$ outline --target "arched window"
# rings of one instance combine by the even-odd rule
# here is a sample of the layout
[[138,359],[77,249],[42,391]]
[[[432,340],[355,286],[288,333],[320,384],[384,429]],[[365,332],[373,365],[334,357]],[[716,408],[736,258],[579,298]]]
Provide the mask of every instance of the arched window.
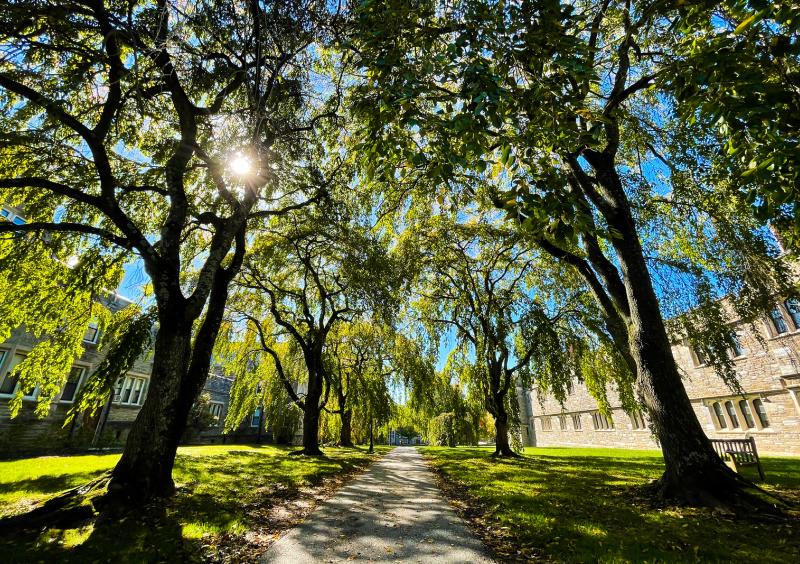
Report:
[[727,424],[720,404],[719,402],[714,402],[713,407],[717,420],[717,422],[720,428],[725,429],[727,428]]
[[776,334],[778,335],[788,332],[788,327],[786,323],[782,313],[779,308],[775,307],[769,314]]
[[790,316],[793,322],[795,329],[800,329],[800,302],[795,298],[790,298],[784,302],[786,309]]
[[750,429],[755,428],[755,425],[751,410],[747,400],[739,400],[739,407],[744,417],[747,428]]
[[769,423],[766,412],[765,407],[761,399],[756,399],[753,401],[753,405],[756,411],[756,413],[763,428],[769,427]]
[[733,403],[730,401],[725,401],[725,407],[726,411],[729,417],[733,428],[739,428],[740,426],[736,412]]

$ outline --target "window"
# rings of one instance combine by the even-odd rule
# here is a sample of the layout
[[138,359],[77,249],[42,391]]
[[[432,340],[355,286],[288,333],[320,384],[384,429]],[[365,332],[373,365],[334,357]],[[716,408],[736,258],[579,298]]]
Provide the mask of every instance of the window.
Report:
[[82,378],[84,371],[84,369],[80,367],[73,367],[69,374],[66,382],[63,388],[60,401],[65,402],[72,402],[74,399]]
[[542,430],[547,431],[551,431],[552,429],[552,421],[550,417],[542,417],[541,420]]
[[[0,394],[12,395],[17,391],[19,378],[15,370],[18,364],[22,362],[25,358],[25,355],[20,353],[15,353],[0,383]],[[28,398],[35,397],[36,391],[24,395]],[[3,351],[0,363],[4,357],[6,353]]]
[[741,344],[738,333],[734,331],[731,334],[731,339],[732,349],[731,347],[732,356],[735,358],[744,356],[744,349]]
[[614,428],[613,421],[609,417],[599,412],[595,412],[592,414],[594,429],[597,430],[608,430]]
[[766,412],[765,407],[761,399],[753,399],[753,405],[762,427],[767,428],[769,427],[769,423]]
[[142,405],[145,394],[146,378],[131,376],[126,376],[118,381],[115,387],[114,394],[114,402],[124,405]]
[[755,425],[751,410],[747,400],[740,400],[738,403],[739,407],[744,419],[745,424],[748,429],[752,429],[755,428]]
[[717,421],[719,428],[723,429],[727,429],[727,423],[722,410],[721,406],[719,402],[713,402],[713,408]]
[[580,414],[576,414],[572,415],[573,426],[575,430],[581,430],[582,426],[581,418]]
[[560,415],[559,418],[560,430],[565,431],[563,430],[567,430],[567,419],[565,415]]
[[224,404],[220,402],[210,402],[209,407],[209,412],[218,424],[220,422],[221,416]]
[[788,327],[786,323],[782,313],[779,308],[776,307],[769,313],[776,336],[788,332]]
[[252,416],[250,426],[254,428],[259,428],[261,423],[262,409],[261,407],[257,407]]
[[99,330],[97,324],[91,323],[87,329],[83,339],[84,343],[85,342],[96,344],[98,342]]
[[725,407],[726,411],[731,422],[732,428],[739,428],[740,426],[736,412],[732,401],[725,401]]
[[693,351],[696,362],[695,366],[702,366],[707,364],[707,359],[705,354],[702,349],[695,347]]
[[646,429],[647,427],[646,421],[642,412],[638,411],[630,414],[630,417],[632,424],[633,429]]
[[795,298],[790,298],[784,302],[785,308],[792,320],[795,329],[800,329],[800,302]]

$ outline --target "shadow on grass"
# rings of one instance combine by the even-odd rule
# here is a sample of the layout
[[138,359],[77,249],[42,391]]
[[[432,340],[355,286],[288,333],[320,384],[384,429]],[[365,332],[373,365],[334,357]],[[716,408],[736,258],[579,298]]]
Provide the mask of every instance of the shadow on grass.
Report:
[[[482,449],[426,449],[425,453],[446,476],[462,486],[455,488],[467,496],[473,505],[482,505],[483,524],[489,523],[493,533],[506,538],[510,560],[521,548],[528,558],[538,556],[560,561],[684,561],[688,560],[786,562],[800,560],[800,523],[796,520],[781,524],[762,524],[730,520],[706,510],[688,509],[656,509],[637,501],[634,488],[660,476],[664,465],[659,457],[571,455],[569,448],[560,455],[527,454],[520,459],[494,460]],[[800,479],[800,460],[767,458],[763,460],[768,483],[790,493]]]
[[[292,498],[301,488],[313,486],[328,477],[352,470],[369,460],[363,451],[332,452],[326,457],[288,457],[289,448],[230,449],[226,452],[213,451],[209,454],[182,454],[177,457],[174,475],[178,491],[173,498],[122,513],[101,516],[97,519],[72,528],[19,532],[8,538],[0,537],[0,560],[9,562],[28,561],[34,556],[36,561],[59,562],[131,561],[166,561],[173,562],[199,559],[204,545],[211,543],[216,535],[243,533],[255,525],[259,509],[281,500]],[[66,474],[16,482],[2,485],[10,491],[18,491],[23,488],[42,492],[54,492],[80,481],[82,475]]]

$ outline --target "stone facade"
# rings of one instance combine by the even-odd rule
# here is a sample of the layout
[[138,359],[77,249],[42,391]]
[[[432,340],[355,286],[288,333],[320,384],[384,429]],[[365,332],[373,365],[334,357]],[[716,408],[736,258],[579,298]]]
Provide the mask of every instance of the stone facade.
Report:
[[[685,342],[673,343],[672,352],[684,377],[684,385],[700,422],[709,438],[739,438],[754,437],[760,454],[800,455],[800,308],[798,302],[790,300],[779,304],[773,314],[756,325],[757,336],[750,326],[741,325],[736,328],[740,349],[734,363],[744,394],[738,395],[730,390]],[[523,441],[530,446],[583,446],[654,449],[658,446],[643,415],[625,413],[614,390],[608,390],[612,413],[609,421],[599,413],[597,403],[582,384],[576,383],[563,406],[551,397],[538,398],[535,391],[519,391],[523,424]]]
[[[66,384],[50,404],[46,416],[40,417],[34,413],[39,390],[23,398],[23,406],[17,417],[11,420],[8,405],[13,393],[5,393],[14,383],[7,380],[13,368],[37,343],[35,337],[18,328],[8,340],[0,344],[0,457],[13,457],[32,454],[73,451],[93,447],[118,447],[123,445],[146,397],[152,366],[151,356],[147,354],[136,362],[131,370],[117,384],[108,402],[97,414],[78,416],[69,427],[64,428],[63,423],[77,393],[103,358],[97,349],[98,336],[95,330],[89,329],[84,343],[84,353],[75,361],[72,382]],[[218,423],[203,431],[200,438],[204,442],[212,442],[221,434],[229,400],[230,380],[218,375],[211,375],[204,390],[219,407]],[[125,308],[131,302],[119,296],[114,296],[105,305],[113,309]]]

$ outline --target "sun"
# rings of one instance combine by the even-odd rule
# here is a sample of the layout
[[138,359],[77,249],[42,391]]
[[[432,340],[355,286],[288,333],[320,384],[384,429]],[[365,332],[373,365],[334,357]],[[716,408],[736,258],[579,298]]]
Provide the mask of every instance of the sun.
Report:
[[238,176],[246,176],[252,172],[252,163],[248,157],[240,153],[234,156],[229,163],[229,167],[232,173]]

